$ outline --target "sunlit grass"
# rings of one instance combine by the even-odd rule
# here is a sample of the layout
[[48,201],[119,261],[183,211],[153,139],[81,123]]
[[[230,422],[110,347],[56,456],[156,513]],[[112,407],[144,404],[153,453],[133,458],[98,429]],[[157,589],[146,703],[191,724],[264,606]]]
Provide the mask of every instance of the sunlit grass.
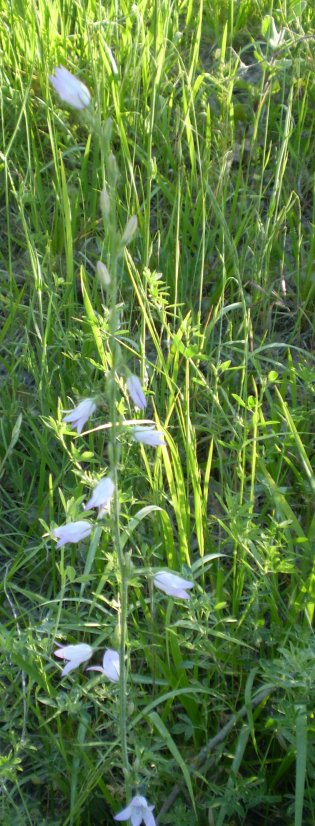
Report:
[[[102,134],[90,136],[87,122],[59,102],[47,79],[55,65],[63,64],[87,84],[101,119],[113,118],[114,148],[120,170],[118,222],[122,230],[131,214],[137,214],[139,229],[119,272],[119,299],[122,307],[119,340],[129,366],[146,384],[149,418],[165,429],[167,448],[156,455],[127,442],[122,444],[121,509],[123,537],[137,572],[131,577],[129,603],[129,759],[163,824],[291,824],[303,826],[314,824],[314,606],[315,602],[314,431],[314,57],[315,17],[311,3],[203,2],[69,2],[14,0],[3,9],[0,26],[1,64],[1,259],[1,529],[1,817],[5,826],[107,824],[124,805],[116,688],[92,673],[75,672],[62,682],[52,654],[57,644],[84,640],[100,652],[117,642],[117,569],[108,529],[97,540],[57,550],[50,530],[79,514],[99,471],[107,468],[106,405],[100,408],[85,436],[73,437],[61,422],[62,412],[90,394],[103,394],[109,362],[107,300],[94,272],[98,258],[106,259],[99,208],[102,173]],[[152,569],[167,566],[196,582],[190,603],[172,603],[152,588]],[[270,44],[267,13],[285,36],[277,49]],[[127,417],[134,416],[125,393],[121,406]]]

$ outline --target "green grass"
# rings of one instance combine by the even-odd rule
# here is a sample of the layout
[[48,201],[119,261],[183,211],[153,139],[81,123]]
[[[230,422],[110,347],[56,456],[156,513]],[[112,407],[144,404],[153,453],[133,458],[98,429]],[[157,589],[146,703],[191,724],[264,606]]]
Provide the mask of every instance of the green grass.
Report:
[[[106,253],[98,199],[103,183],[101,132],[92,136],[82,115],[59,103],[47,77],[61,63],[87,83],[100,119],[113,118],[113,148],[120,171],[118,217],[119,228],[136,212],[140,228],[119,269],[120,345],[129,367],[147,382],[148,414],[166,429],[167,450],[154,452],[123,441],[120,482],[122,537],[136,570],[130,580],[128,624],[128,746],[133,775],[164,825],[265,826],[269,823],[309,826],[315,822],[314,641],[315,570],[314,463],[314,300],[315,208],[314,191],[315,13],[311,3],[216,0],[68,1],[16,0],[2,6],[0,29],[1,65],[0,218],[1,362],[0,479],[2,500],[0,546],[1,821],[6,826],[71,826],[113,823],[113,814],[125,806],[119,733],[117,687],[90,672],[75,671],[62,681],[53,654],[57,644],[84,640],[100,651],[118,645],[117,567],[109,526],[102,531],[99,543],[68,545],[59,552],[48,531],[69,519],[77,519],[92,483],[108,465],[107,436],[108,410],[105,402],[89,425],[89,434],[75,438],[61,424],[62,412],[86,396],[105,393],[105,375],[110,363],[108,302],[95,277],[95,262]],[[173,602],[154,590],[144,571],[168,566],[196,581],[190,603]],[[278,31],[284,28],[285,40],[275,51],[268,42],[269,18],[272,14]],[[133,418],[124,394],[119,413]]]

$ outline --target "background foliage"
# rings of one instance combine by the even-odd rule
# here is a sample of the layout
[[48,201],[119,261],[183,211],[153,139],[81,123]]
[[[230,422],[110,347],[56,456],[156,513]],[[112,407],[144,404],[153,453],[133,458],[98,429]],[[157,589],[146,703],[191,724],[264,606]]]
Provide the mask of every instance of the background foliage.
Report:
[[[102,186],[100,137],[91,137],[83,121],[56,100],[47,76],[61,63],[87,83],[100,116],[113,118],[114,148],[121,173],[119,213],[120,227],[136,212],[140,227],[120,272],[121,339],[130,367],[147,381],[151,414],[167,427],[168,449],[161,455],[123,447],[122,514],[128,547],[136,566],[167,565],[185,575],[191,569],[197,584],[188,607],[155,596],[139,577],[130,584],[129,636],[131,669],[129,748],[161,824],[310,824],[315,822],[314,665],[314,434],[314,181],[314,5],[301,0],[261,1],[127,0],[14,0],[1,6],[0,288],[1,292],[1,603],[1,820],[6,825],[112,824],[113,812],[123,805],[115,687],[79,672],[62,682],[52,655],[56,641],[85,641],[98,648],[115,641],[117,612],[115,563],[106,531],[99,547],[67,546],[62,554],[45,532],[78,514],[93,474],[106,459],[106,431],[98,430],[78,439],[68,437],[60,415],[81,397],[104,390],[108,335],[106,300],[95,277],[95,263],[103,252],[98,196]],[[152,506],[139,524],[131,521],[143,506]],[[104,408],[95,424],[107,422]],[[121,407],[129,416],[127,396]]]

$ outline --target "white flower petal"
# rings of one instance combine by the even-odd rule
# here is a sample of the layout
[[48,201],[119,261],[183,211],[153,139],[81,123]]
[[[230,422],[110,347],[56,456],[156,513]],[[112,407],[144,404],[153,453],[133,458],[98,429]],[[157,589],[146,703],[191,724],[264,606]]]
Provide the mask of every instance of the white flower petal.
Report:
[[62,670],[61,675],[61,676],[65,676],[66,675],[79,666],[81,662],[80,660],[70,660]]
[[64,67],[61,66],[54,69],[55,75],[50,75],[49,79],[61,100],[64,101],[75,108],[81,110],[90,104],[91,96],[89,91],[85,85],[77,78],[73,75]]
[[85,669],[88,671],[97,671],[103,673],[104,673],[103,667],[101,666],[92,666]]
[[131,822],[132,826],[141,826],[141,825],[143,821],[143,817],[142,810],[138,811],[134,811],[132,815],[131,816]]
[[152,809],[155,807],[150,807],[151,811],[147,811],[143,818],[145,825],[146,826],[156,826],[156,822],[154,817],[152,813]]
[[122,821],[127,820],[131,818],[132,808],[132,804],[130,803],[127,807],[114,817],[114,820],[118,821]]
[[141,383],[138,377],[134,375],[128,377],[126,384],[128,391],[132,400],[136,406],[140,409],[145,409],[146,405],[146,399],[142,388]]
[[185,590],[168,588],[167,589],[158,585],[157,586],[157,587],[164,591],[167,595],[172,597],[187,600],[191,599],[190,598],[190,596]]

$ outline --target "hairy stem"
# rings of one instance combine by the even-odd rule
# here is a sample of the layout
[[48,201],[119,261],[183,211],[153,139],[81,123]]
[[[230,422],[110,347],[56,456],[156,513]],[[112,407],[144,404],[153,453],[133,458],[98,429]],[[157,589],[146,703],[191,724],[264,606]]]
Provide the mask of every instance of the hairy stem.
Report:
[[118,174],[115,158],[109,150],[109,146],[107,142],[103,166],[106,176],[106,185],[109,198],[109,210],[108,221],[103,220],[108,238],[108,259],[111,282],[109,289],[110,308],[109,319],[109,342],[111,358],[111,367],[108,382],[108,391],[109,413],[111,424],[108,449],[110,464],[110,474],[114,484],[114,492],[111,511],[112,535],[119,568],[119,638],[120,668],[119,691],[119,724],[122,755],[122,762],[127,796],[129,796],[129,785],[130,769],[128,755],[127,732],[127,679],[126,656],[128,599],[128,574],[125,562],[125,557],[121,541],[118,485],[120,456],[120,444],[117,438],[119,425],[117,413],[117,392],[116,377],[120,359],[120,348],[117,339],[117,332],[119,321],[117,309],[118,287],[118,268],[119,258],[121,254],[116,215],[116,198]]

